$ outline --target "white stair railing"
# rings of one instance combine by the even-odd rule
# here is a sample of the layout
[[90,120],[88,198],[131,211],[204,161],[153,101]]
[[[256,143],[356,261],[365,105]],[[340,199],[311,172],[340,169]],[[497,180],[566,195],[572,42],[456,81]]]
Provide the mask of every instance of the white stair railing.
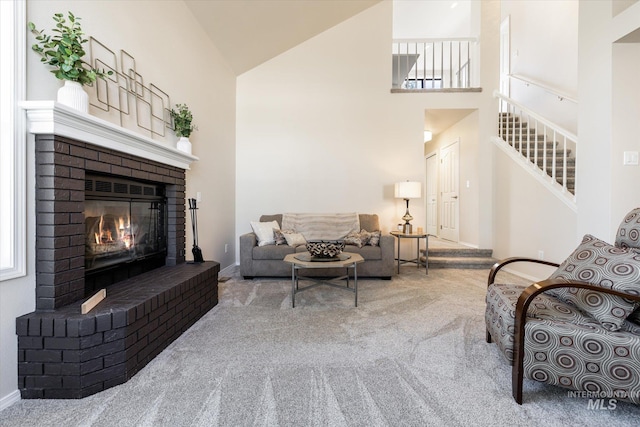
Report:
[[534,173],[542,182],[571,207],[575,210],[575,183],[577,136],[555,124],[512,99],[495,91],[493,96],[499,99],[498,139],[497,144],[502,149],[524,165],[529,171]]
[[472,66],[478,63],[477,38],[455,38],[451,39],[395,39],[392,46],[393,68],[392,89],[404,89],[408,90],[423,89],[467,89],[472,87],[475,78]]

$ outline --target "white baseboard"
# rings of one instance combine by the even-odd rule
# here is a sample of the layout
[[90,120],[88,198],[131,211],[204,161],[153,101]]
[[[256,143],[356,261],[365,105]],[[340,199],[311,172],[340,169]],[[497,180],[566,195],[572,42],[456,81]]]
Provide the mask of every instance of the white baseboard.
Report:
[[232,264],[228,266],[219,271],[219,276],[228,276],[232,275],[234,270],[237,266],[236,264]]
[[0,399],[0,411],[1,411],[7,408],[17,402],[21,400],[21,398],[19,390],[16,390],[1,398]]

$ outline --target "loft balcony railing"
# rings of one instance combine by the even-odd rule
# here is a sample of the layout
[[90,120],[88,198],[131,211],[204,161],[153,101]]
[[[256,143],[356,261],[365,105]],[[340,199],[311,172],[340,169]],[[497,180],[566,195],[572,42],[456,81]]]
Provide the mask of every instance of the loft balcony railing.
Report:
[[496,91],[493,95],[499,100],[498,141],[498,146],[518,161],[570,207],[575,210],[575,191],[577,136],[520,104],[516,101]]
[[456,38],[452,39],[398,39],[393,41],[392,50],[392,90],[402,91],[411,90],[421,90],[432,91],[458,89],[469,89],[479,86],[477,82],[478,78],[475,70],[478,63],[478,44],[476,38]]

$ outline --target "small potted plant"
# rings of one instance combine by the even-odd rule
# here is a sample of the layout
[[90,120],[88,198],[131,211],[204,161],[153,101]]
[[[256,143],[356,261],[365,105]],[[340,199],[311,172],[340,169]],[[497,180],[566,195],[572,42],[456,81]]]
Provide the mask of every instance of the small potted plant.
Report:
[[175,133],[179,138],[177,145],[177,149],[191,154],[191,145],[189,138],[192,132],[198,128],[192,124],[193,116],[191,112],[186,104],[177,104],[175,109],[171,109],[170,114],[173,121],[173,129]]
[[82,60],[86,53],[82,45],[87,42],[79,22],[80,18],[68,11],[68,23],[62,13],[54,14],[53,19],[56,23],[56,28],[52,29],[53,35],[48,35],[37,29],[33,22],[28,22],[28,27],[38,42],[32,46],[32,50],[42,56],[40,61],[55,68],[51,72],[59,79],[65,81],[65,85],[58,91],[58,102],[88,113],[88,96],[82,85],[90,85],[95,82],[97,78],[103,78],[113,73],[93,68]]

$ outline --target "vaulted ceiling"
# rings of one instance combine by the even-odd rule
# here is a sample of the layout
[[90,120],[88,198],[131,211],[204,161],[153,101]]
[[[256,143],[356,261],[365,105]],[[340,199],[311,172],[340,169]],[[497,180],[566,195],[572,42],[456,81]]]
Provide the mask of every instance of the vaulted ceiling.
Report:
[[[346,20],[383,0],[184,0],[196,19],[213,42],[237,76],[243,73]],[[459,21],[469,18],[465,13],[452,14],[451,1],[431,1],[426,3],[433,13],[421,15],[419,28],[428,28],[436,33],[431,36],[440,36],[443,30],[438,30],[442,25],[439,21],[443,15],[447,17],[447,32],[459,26]],[[425,128],[437,134],[473,111],[456,109],[438,110],[431,109],[425,112]],[[412,15],[410,7],[413,3],[408,1],[399,6],[409,9],[400,9],[397,19],[409,21]],[[412,26],[403,27],[403,31],[410,31]],[[411,35],[402,32],[402,36]],[[457,34],[464,30],[457,29]]]
[[184,0],[187,6],[236,74],[239,75],[303,42],[374,5],[382,0]]

